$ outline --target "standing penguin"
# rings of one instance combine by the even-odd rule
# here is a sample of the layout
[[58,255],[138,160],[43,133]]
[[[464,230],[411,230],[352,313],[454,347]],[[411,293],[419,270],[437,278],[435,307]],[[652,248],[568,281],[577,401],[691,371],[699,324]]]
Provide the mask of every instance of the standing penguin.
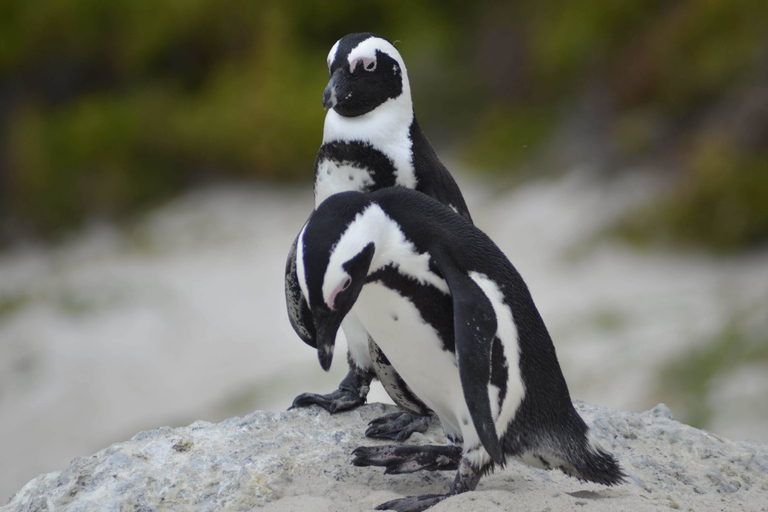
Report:
[[546,327],[521,276],[494,243],[484,233],[440,203],[420,193],[396,186],[367,194],[348,192],[335,195],[316,208],[299,235],[295,261],[300,290],[311,312],[320,365],[329,370],[337,331],[345,316],[354,313],[405,382],[438,417],[453,446],[413,446],[393,445],[357,448],[353,453],[355,466],[385,466],[388,473],[459,469],[449,494],[408,497],[383,504],[378,509],[421,511],[449,496],[475,489],[481,476],[510,457],[544,469],[556,468],[578,478],[608,485],[619,484],[625,476],[616,460],[602,449],[590,435],[588,427],[574,409]]
[[[373,33],[348,34],[333,45],[327,58],[329,81],[323,95],[323,105],[328,111],[325,120],[322,145],[315,160],[314,173],[315,208],[331,195],[344,191],[371,192],[385,187],[400,186],[415,189],[437,199],[471,222],[465,202],[457,184],[437,156],[415,118],[408,77],[403,59],[391,42]],[[332,413],[364,404],[372,379],[378,378],[394,402],[409,411],[375,419],[365,434],[374,437],[405,439],[413,432],[426,430],[428,409],[406,385],[352,313],[342,324],[349,346],[349,372],[336,391],[326,395],[304,393],[294,400],[292,408],[318,404]],[[312,347],[316,346],[311,314],[301,294],[296,275],[295,261],[296,241],[289,252],[286,268],[286,298],[291,324],[302,339]]]

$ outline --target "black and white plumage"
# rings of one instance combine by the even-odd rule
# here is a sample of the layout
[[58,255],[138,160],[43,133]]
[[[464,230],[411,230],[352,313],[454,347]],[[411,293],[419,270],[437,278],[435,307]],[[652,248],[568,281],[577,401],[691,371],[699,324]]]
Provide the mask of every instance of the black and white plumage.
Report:
[[439,159],[415,118],[408,74],[402,57],[391,42],[373,33],[358,33],[345,36],[334,45],[328,55],[329,82],[323,94],[323,106],[329,110],[325,119],[322,144],[315,162],[315,198],[316,206],[329,196],[342,191],[351,190],[366,192],[397,185],[418,190],[436,198],[470,220],[469,213],[462,195],[452,176]]
[[424,195],[395,186],[367,194],[348,192],[329,197],[310,217],[299,235],[296,256],[298,284],[310,310],[319,358],[324,369],[330,368],[337,329],[347,314],[355,314],[406,383],[439,418],[448,438],[458,445],[418,447],[397,445],[360,448],[354,452],[356,465],[385,466],[391,474],[427,469],[459,469],[449,495],[404,498],[381,506],[398,510],[422,510],[450,495],[474,489],[482,474],[511,457],[540,468],[559,468],[569,475],[608,485],[620,483],[624,475],[615,459],[594,442],[587,426],[574,409],[548,332],[520,275],[493,242],[484,233],[440,203]]
[[[329,110],[325,120],[322,145],[317,155],[314,168],[314,190],[316,207],[331,195],[345,191],[369,192],[387,187],[400,186],[415,189],[437,199],[469,220],[470,216],[458,186],[438,157],[416,121],[406,67],[400,54],[388,40],[371,33],[349,34],[335,43],[328,56],[329,81],[323,95],[323,106]],[[375,421],[366,433],[371,436],[404,439],[412,432],[426,428],[427,422],[422,416],[429,412],[393,369],[353,313],[345,321],[343,327],[348,341],[350,372],[336,391],[327,395],[305,393],[296,398],[293,407],[319,403],[331,413],[364,404],[372,378],[378,378],[394,401],[414,415],[398,415],[390,421]],[[289,254],[286,269],[286,297],[292,326],[304,341],[314,347],[316,338],[296,279],[295,242]]]

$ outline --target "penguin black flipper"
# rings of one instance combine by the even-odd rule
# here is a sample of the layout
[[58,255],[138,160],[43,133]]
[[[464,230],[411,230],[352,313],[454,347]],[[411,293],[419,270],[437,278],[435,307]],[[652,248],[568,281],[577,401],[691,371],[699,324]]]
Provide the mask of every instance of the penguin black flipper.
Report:
[[455,350],[458,362],[460,379],[470,415],[482,444],[496,463],[503,464],[504,458],[492,414],[489,390],[491,375],[492,348],[497,329],[497,322],[492,304],[481,288],[464,272],[457,268],[448,252],[444,249],[433,251],[432,256],[436,266],[442,274],[451,292],[454,314]]
[[301,291],[297,275],[296,262],[296,255],[298,235],[290,249],[286,263],[285,278],[285,292],[288,315],[291,325],[295,331],[302,340],[313,348],[317,348],[315,326],[312,314],[306,301]]

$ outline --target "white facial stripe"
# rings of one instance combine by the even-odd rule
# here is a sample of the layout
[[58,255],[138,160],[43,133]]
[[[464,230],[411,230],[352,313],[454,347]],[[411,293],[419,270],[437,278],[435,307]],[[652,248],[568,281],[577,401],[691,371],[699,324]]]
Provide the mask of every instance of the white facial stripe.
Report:
[[480,288],[491,303],[497,320],[497,336],[501,340],[508,368],[508,378],[506,394],[500,412],[497,407],[498,387],[489,384],[489,394],[492,400],[492,409],[494,414],[498,414],[495,421],[499,437],[503,436],[508,425],[513,418],[525,394],[525,388],[519,368],[519,351],[518,334],[511,309],[504,301],[504,296],[496,283],[483,274],[476,272],[470,272],[469,276]]
[[329,53],[327,57],[327,64],[330,71],[330,69],[331,65],[335,59],[336,58],[336,54],[340,43],[340,40],[334,44]]
[[402,58],[396,48],[390,43],[382,38],[372,37],[363,41],[351,50],[347,58],[350,67],[359,60],[376,60],[376,52],[380,51],[387,54],[396,61],[403,71],[405,66]]
[[296,266],[297,278],[302,294],[309,305],[309,301],[308,286],[306,280],[306,275],[304,263],[303,246],[304,244],[303,239],[307,224],[305,224],[300,233],[298,238],[296,252]]
[[344,264],[358,254],[364,247],[373,242],[376,246],[376,251],[370,266],[369,274],[391,263],[403,274],[410,276],[421,283],[430,284],[447,294],[449,290],[446,282],[429,269],[429,253],[419,253],[411,242],[407,240],[399,225],[384,212],[378,204],[372,204],[356,216],[339,239],[331,254],[324,278],[322,291],[325,304],[330,305],[336,289],[348,274],[343,268]]
[[402,274],[412,277],[421,284],[429,284],[437,288],[445,294],[449,294],[449,288],[446,282],[431,271],[429,267],[430,257],[429,253],[419,253],[413,244],[407,239],[397,223],[390,218],[386,216],[391,228],[387,231],[388,237],[385,243],[379,244],[376,256],[371,265],[371,272],[392,263]]
[[330,305],[330,301],[335,289],[348,275],[342,265],[354,257],[367,245],[377,239],[381,228],[381,216],[385,216],[383,211],[375,205],[371,205],[362,212],[357,215],[347,228],[333,248],[323,282],[322,293],[326,305]]

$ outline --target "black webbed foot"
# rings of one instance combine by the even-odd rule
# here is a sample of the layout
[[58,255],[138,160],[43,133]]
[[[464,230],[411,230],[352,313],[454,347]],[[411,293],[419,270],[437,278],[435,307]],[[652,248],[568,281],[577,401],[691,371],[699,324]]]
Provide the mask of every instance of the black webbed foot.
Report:
[[401,411],[377,418],[369,422],[369,426],[365,433],[366,437],[403,441],[409,438],[412,433],[417,432],[424,432],[429,428],[430,416]]
[[353,458],[352,464],[359,466],[375,466],[386,467],[385,474],[396,474],[409,473],[421,470],[453,470],[458,468],[462,455],[461,446],[435,446],[385,445],[383,446],[359,447],[352,452]]
[[296,397],[289,409],[318,405],[322,407],[332,414],[342,411],[351,409],[365,404],[372,376],[364,373],[358,373],[351,369],[350,371],[340,384],[338,389],[328,394],[323,395],[312,393],[304,393]]
[[366,401],[365,397],[362,398],[346,391],[339,389],[335,391],[325,395],[310,393],[303,393],[295,398],[289,410],[295,408],[306,407],[314,404],[322,407],[332,414],[363,405]]
[[[467,459],[461,458],[461,449],[459,448],[459,458],[454,467],[458,467],[457,473],[449,493],[444,495],[429,495],[415,496],[397,499],[379,505],[375,510],[394,510],[400,512],[420,512],[434,505],[447,498],[464,492],[471,491],[475,489],[481,477],[482,472],[473,468]],[[438,446],[424,446],[422,447],[410,447],[422,449],[422,453],[429,451],[446,448],[457,448],[459,447]],[[408,447],[402,446],[394,446],[393,448],[401,449]],[[352,462],[357,465],[362,465],[356,463],[357,458]],[[361,450],[359,447],[353,454]],[[387,473],[390,473],[388,465]]]
[[451,495],[447,494],[448,495],[428,495],[416,496],[391,500],[376,507],[376,510],[393,510],[399,512],[420,512],[438,503]]

